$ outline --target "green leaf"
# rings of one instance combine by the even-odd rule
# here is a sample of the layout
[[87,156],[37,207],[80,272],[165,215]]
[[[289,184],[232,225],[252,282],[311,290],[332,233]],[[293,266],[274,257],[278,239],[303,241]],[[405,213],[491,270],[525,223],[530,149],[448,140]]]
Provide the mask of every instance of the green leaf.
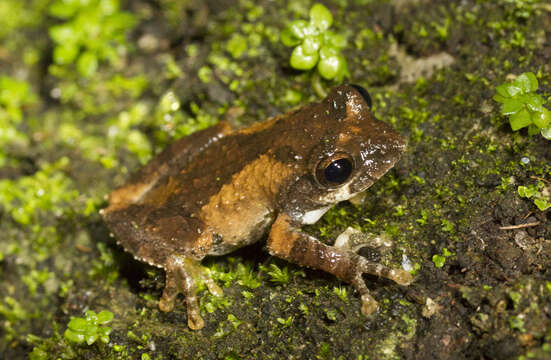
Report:
[[336,56],[339,54],[338,50],[332,47],[327,46],[323,46],[320,50],[319,55],[320,53],[320,58],[323,59],[331,57]]
[[538,88],[538,82],[534,74],[530,72],[520,74],[514,82],[515,83],[521,88],[523,93],[526,93],[536,91]]
[[531,124],[532,122],[530,114],[527,109],[523,109],[519,111],[510,116],[509,121],[510,119],[510,124],[513,131],[516,131],[527,126]]
[[551,126],[548,127],[544,129],[541,129],[541,134],[545,139],[550,140],[551,140]]
[[498,102],[503,103],[504,103],[510,99],[510,97],[508,96],[506,97],[501,95],[497,93],[495,95],[494,93],[493,99]]
[[87,310],[85,314],[85,317],[89,324],[90,323],[95,324],[97,319],[97,314],[92,310]]
[[97,316],[97,323],[101,325],[109,322],[114,319],[114,315],[112,312],[108,311],[101,311]]
[[444,266],[446,259],[445,257],[437,254],[435,254],[434,256],[433,254],[432,260],[435,265],[437,268],[441,268]]
[[535,194],[537,191],[535,187],[533,186],[525,187],[527,186],[519,186],[517,190],[518,193],[521,197],[530,198],[535,195]]
[[293,51],[291,55],[290,62],[291,67],[298,70],[307,70],[311,69],[315,66],[319,59],[318,53],[313,53],[315,54],[308,55],[304,53],[302,45],[298,45]]
[[516,98],[509,98],[504,102],[502,106],[501,113],[504,115],[510,115],[515,113],[522,109],[524,104],[521,101]]
[[341,59],[337,56],[332,56],[321,59],[317,66],[318,71],[322,77],[328,80],[335,78],[339,71],[342,66]]
[[536,112],[540,112],[542,111],[543,99],[539,94],[531,93],[523,95],[522,95],[520,100],[527,105],[530,111]]
[[51,38],[57,43],[65,46],[68,42],[73,43],[75,39],[75,35],[72,27],[68,25],[57,25],[59,26],[54,26],[49,29],[49,33]]
[[90,77],[95,74],[98,67],[98,61],[97,56],[93,52],[87,51],[80,56],[77,62],[77,68],[80,74],[86,77]]
[[69,64],[73,62],[77,56],[79,51],[79,47],[69,43],[67,44],[54,47],[53,58],[55,63],[59,65],[64,65]]
[[228,42],[226,46],[226,50],[230,53],[233,58],[236,59],[240,58],[248,49],[247,40],[244,36],[238,33],[234,33]]
[[112,328],[110,327],[104,326],[106,327],[102,327],[98,328],[98,334],[102,336],[108,336],[112,332]]
[[74,332],[70,329],[67,329],[64,334],[64,338],[72,342],[78,343],[79,344],[83,342],[84,342],[85,338],[84,334]]
[[315,3],[311,8],[309,14],[311,23],[322,32],[328,29],[332,25],[333,19],[331,12],[323,5],[319,3]]
[[320,40],[318,36],[307,36],[304,40],[302,46],[304,53],[308,55],[311,55],[318,51],[320,47]]
[[101,335],[100,338],[101,341],[106,344],[109,343],[110,338],[109,338],[108,334],[107,336],[105,335]]
[[84,332],[88,327],[88,322],[86,319],[75,317],[73,317],[68,324],[68,328],[74,331],[80,332]]
[[85,335],[86,344],[91,345],[97,340],[98,336],[98,334],[96,333],[93,333]]
[[513,97],[523,93],[522,89],[517,83],[513,82],[505,84],[504,85],[505,91],[506,91],[509,96],[509,97]]
[[496,87],[496,92],[501,96],[506,98],[510,98],[511,96],[508,91],[508,86],[509,84],[505,83],[507,84],[503,84]]
[[287,27],[281,32],[280,36],[280,40],[284,45],[289,47],[298,45],[301,41],[301,39],[300,39],[294,35],[292,31]]
[[294,37],[299,39],[303,39],[310,31],[309,30],[309,23],[304,20],[295,20],[289,24],[287,28],[289,29],[290,34]]
[[543,129],[549,127],[551,118],[550,113],[547,109],[542,107],[542,111],[540,112],[536,112],[532,114],[532,121],[539,129]]
[[536,199],[535,198],[534,203],[538,208],[539,210],[544,211],[550,208],[551,208],[551,202],[547,201],[543,199]]

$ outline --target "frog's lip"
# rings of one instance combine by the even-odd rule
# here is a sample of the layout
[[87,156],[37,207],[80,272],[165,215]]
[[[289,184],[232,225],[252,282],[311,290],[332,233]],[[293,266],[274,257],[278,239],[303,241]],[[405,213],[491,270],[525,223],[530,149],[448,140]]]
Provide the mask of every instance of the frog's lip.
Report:
[[371,186],[379,179],[383,176],[391,169],[392,169],[399,159],[401,157],[396,157],[396,158],[381,165],[381,163],[378,164],[380,167],[373,173],[366,172],[358,175],[356,179],[352,181],[349,185],[349,192],[352,194],[356,194],[362,192],[366,190]]

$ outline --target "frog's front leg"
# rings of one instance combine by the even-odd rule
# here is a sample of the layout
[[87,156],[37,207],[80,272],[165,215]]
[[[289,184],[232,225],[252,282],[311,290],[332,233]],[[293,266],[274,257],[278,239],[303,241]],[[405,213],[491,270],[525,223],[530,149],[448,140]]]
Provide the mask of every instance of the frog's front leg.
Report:
[[280,214],[272,226],[268,241],[269,250],[271,254],[300,265],[322,270],[332,274],[345,281],[350,283],[359,291],[362,302],[362,314],[369,315],[378,309],[377,302],[370,295],[361,274],[372,274],[390,279],[401,285],[409,285],[413,279],[410,273],[403,270],[389,268],[377,263],[373,263],[349,250],[338,248],[323,244],[313,237],[305,233],[299,231],[299,224],[295,223],[287,214]]

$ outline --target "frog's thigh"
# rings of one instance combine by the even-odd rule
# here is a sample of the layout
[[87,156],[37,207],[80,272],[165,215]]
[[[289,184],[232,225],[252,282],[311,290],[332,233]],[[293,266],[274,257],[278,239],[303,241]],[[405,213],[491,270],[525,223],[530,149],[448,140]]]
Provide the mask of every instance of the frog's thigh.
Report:
[[206,255],[212,245],[212,234],[200,219],[193,218],[178,214],[177,210],[166,207],[154,208],[147,205],[132,205],[126,208],[105,213],[104,217],[110,229],[114,234],[120,244],[137,258],[153,265],[163,267],[169,256],[174,254],[194,258],[200,260]]
[[212,247],[212,234],[200,219],[179,215],[175,209],[162,207],[154,209],[145,205],[133,205],[127,208],[106,214],[106,220],[121,245],[138,259],[163,268],[166,272],[166,282],[162,297],[159,303],[160,310],[169,311],[174,307],[174,302],[178,294],[182,293],[186,299],[188,315],[188,323],[191,329],[199,329],[203,327],[204,323],[199,313],[199,308],[196,293],[195,281],[201,279],[205,282],[210,292],[214,295],[221,295],[222,291],[200,266],[199,262]]

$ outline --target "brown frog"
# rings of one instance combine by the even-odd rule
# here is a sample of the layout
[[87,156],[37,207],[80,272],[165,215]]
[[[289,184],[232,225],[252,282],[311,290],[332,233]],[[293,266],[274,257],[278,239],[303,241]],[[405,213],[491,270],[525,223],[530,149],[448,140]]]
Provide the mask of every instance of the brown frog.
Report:
[[170,311],[178,294],[183,293],[186,298],[189,328],[200,329],[205,325],[199,311],[195,287],[196,278],[204,279],[211,294],[221,295],[222,291],[200,266],[200,262],[206,255],[222,255],[259,240],[268,232],[267,246],[270,254],[300,265],[326,271],[351,284],[360,292],[363,314],[368,315],[377,309],[377,302],[371,297],[362,277],[364,273],[378,275],[407,286],[413,277],[405,270],[393,269],[369,261],[355,253],[359,244],[352,244],[342,235],[334,246],[326,245],[300,230],[301,225],[314,223],[333,205],[363,192],[394,165],[405,149],[407,141],[385,124],[376,120],[370,111],[371,100],[366,90],[356,85],[343,85],[332,89],[324,100],[236,131],[224,122],[176,141],[154,158],[126,184],[110,194],[108,207],[101,212],[108,226],[123,247],[139,260],[164,269],[166,273],[166,284],[158,306],[163,311]]

